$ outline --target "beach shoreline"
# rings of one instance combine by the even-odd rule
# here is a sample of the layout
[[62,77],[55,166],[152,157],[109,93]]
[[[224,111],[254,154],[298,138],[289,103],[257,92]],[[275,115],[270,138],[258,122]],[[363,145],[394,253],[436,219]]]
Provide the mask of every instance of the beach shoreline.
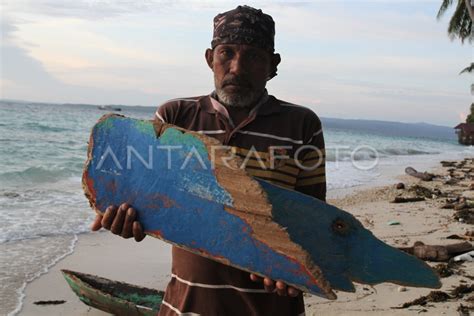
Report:
[[[152,238],[147,238],[141,243],[116,237],[107,232],[80,234],[72,254],[64,258],[53,266],[48,272],[26,285],[25,298],[19,315],[107,315],[83,304],[70,289],[60,273],[60,269],[68,269],[98,275],[106,278],[157,289],[164,289],[170,277],[171,256],[170,245]],[[398,192],[393,186],[400,181],[408,187],[419,182],[419,180],[400,173],[401,166],[395,168],[381,170],[383,179],[375,183],[329,192],[328,197],[329,202],[353,214],[378,237],[393,246],[407,246],[418,240],[431,244],[444,244],[457,242],[445,239],[448,234],[459,234],[470,225],[452,221],[452,210],[441,210],[438,202],[429,200],[422,202],[398,204],[389,203],[389,199]],[[426,307],[419,306],[408,309],[395,309],[391,308],[430,292],[430,289],[407,288],[405,292],[399,292],[399,285],[383,284],[373,287],[356,284],[356,293],[338,293],[338,301],[324,300],[314,296],[305,296],[306,315],[315,315],[320,313],[326,315],[361,315],[374,314],[405,315],[420,311]],[[438,314],[457,314],[456,310],[460,302],[450,302],[438,303],[428,309]],[[466,278],[456,275],[443,280],[443,290],[448,290],[452,285],[457,285]],[[35,305],[34,301],[65,300],[63,305]],[[437,174],[443,174],[447,168],[442,168],[438,166],[429,166],[428,170]],[[474,275],[473,264],[465,264],[464,271],[469,275]],[[397,220],[401,225],[386,225],[389,220]]]
[[[23,305],[19,315],[109,315],[100,311],[91,308],[81,302],[71,290],[61,274],[60,269],[67,269],[97,275],[114,280],[118,280],[129,283],[151,288],[164,289],[170,278],[171,268],[171,246],[153,238],[147,238],[138,244],[132,239],[123,239],[104,231],[104,232],[89,233],[80,235],[73,253],[60,261],[45,274],[30,283],[26,287]],[[66,303],[59,305],[34,305],[35,301],[49,301],[52,300],[65,300]]]

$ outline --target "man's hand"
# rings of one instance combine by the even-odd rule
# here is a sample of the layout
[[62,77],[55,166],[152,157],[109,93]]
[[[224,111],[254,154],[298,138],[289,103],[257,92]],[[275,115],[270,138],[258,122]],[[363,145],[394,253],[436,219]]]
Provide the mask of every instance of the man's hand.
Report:
[[146,236],[143,231],[141,224],[136,219],[136,211],[131,206],[125,203],[117,207],[112,205],[107,208],[104,215],[97,215],[91,226],[91,231],[97,231],[103,228],[109,230],[114,234],[122,236],[124,238],[129,238],[134,237],[137,242],[143,240]]
[[263,278],[258,276],[254,274],[250,274],[250,279],[255,282],[263,282],[265,290],[268,292],[275,292],[279,295],[282,296],[286,296],[295,297],[299,295],[301,291],[298,290],[293,287],[289,286],[283,282],[281,281],[275,281],[269,278]]

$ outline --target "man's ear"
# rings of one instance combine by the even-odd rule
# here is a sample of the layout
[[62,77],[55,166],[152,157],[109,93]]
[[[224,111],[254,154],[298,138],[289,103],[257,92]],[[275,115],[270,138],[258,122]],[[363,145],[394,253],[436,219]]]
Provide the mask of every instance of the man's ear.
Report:
[[280,54],[273,54],[271,57],[271,59],[270,64],[271,62],[270,70],[270,74],[268,79],[266,80],[269,80],[276,76],[277,74],[277,68],[281,61],[281,57]]
[[209,48],[205,50],[205,58],[207,63],[209,67],[213,70],[213,50]]

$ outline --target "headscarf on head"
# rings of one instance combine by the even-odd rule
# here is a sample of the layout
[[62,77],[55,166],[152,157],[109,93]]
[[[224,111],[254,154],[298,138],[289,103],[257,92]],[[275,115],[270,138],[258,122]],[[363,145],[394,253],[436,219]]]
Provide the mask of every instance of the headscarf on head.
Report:
[[254,46],[265,50],[270,53],[274,53],[274,47],[275,25],[271,16],[263,13],[262,11],[248,6],[238,6],[237,8],[217,15],[214,19],[214,30],[213,39],[210,46],[214,49],[217,45],[224,44],[244,44]]

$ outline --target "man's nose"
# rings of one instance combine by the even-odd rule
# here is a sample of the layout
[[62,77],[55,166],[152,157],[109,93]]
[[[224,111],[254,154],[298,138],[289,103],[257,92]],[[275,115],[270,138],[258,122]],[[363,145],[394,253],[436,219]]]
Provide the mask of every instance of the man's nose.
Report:
[[236,75],[239,75],[247,72],[246,65],[246,63],[242,55],[238,54],[235,54],[230,64],[230,73],[232,73]]

